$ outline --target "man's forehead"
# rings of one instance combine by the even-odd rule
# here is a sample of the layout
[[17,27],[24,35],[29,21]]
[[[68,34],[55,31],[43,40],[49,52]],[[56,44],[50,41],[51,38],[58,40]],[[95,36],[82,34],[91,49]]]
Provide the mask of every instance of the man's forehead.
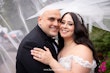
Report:
[[50,19],[49,18],[57,19],[61,19],[61,16],[51,15],[48,15],[46,18]]

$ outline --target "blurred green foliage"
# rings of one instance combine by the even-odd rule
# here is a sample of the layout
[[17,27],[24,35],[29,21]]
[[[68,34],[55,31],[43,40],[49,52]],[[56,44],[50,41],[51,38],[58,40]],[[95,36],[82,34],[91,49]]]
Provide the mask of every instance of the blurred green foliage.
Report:
[[[90,33],[90,38],[94,45],[94,46],[99,57],[100,56],[100,58],[99,58],[101,62],[106,61],[107,64],[106,65],[107,66],[107,69],[105,73],[110,73],[110,32],[94,27],[93,27],[92,32]],[[102,58],[101,58],[102,57]]]
[[103,30],[95,27],[93,27],[93,29],[91,33],[90,34],[90,38],[92,41],[94,45],[96,50],[98,51],[105,52],[110,51],[110,32],[106,31]]

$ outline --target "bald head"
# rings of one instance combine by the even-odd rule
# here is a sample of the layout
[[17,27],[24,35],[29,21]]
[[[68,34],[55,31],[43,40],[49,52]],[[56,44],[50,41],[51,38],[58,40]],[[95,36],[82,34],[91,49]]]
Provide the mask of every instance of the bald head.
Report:
[[49,9],[51,10],[46,10],[40,13],[39,16],[43,16],[53,14],[60,14],[60,10],[58,9]]
[[56,36],[58,34],[59,26],[60,21],[61,17],[60,11],[57,9],[50,9],[52,10],[47,10],[42,13],[38,18],[38,24],[43,31],[49,36]]

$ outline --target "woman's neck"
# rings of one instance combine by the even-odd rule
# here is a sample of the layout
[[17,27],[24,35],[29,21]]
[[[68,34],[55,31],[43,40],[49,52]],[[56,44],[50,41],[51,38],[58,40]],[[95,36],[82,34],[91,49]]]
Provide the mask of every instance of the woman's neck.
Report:
[[71,45],[72,44],[76,44],[73,39],[65,39],[64,42],[64,47],[67,47]]

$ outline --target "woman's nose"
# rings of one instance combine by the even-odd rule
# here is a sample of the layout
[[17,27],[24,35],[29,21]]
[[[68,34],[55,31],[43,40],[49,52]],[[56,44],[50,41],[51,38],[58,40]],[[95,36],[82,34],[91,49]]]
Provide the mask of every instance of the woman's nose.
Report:
[[65,27],[66,29],[67,26],[66,22],[65,24],[64,22],[63,27]]

